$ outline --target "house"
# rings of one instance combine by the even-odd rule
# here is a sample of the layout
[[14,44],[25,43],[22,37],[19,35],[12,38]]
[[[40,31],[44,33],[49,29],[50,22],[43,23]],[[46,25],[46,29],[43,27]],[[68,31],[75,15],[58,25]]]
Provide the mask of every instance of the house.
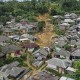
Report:
[[59,28],[62,32],[63,31],[67,30],[70,26],[70,24],[68,23],[61,23],[60,25],[59,23]]
[[26,37],[21,36],[17,36],[12,39],[17,42],[23,42],[28,41],[30,40]]
[[78,17],[77,14],[73,13],[71,13],[70,16],[71,19],[76,19]]
[[69,41],[69,45],[72,47],[76,47],[75,46],[77,42],[77,40],[73,40]]
[[1,23],[0,25],[0,29],[2,29],[4,27]]
[[65,34],[68,35],[72,35],[77,33],[77,29],[76,25],[71,26],[68,30],[67,30]]
[[70,19],[76,19],[77,18],[77,14],[73,13],[66,13],[64,16],[65,20],[66,19],[72,18]]
[[1,57],[4,57],[4,55],[6,59],[8,56],[15,57],[17,57],[21,55],[21,48],[19,46],[13,45],[5,45],[7,46],[3,46],[1,50],[1,54],[2,52]]
[[15,30],[20,30],[18,31],[22,34],[29,33],[33,33],[37,32],[37,23],[31,23],[21,22],[19,23],[18,23],[14,26],[16,26]]
[[63,23],[64,21],[64,23],[68,23],[72,25],[76,24],[75,23],[75,21],[71,19],[64,19]]
[[59,72],[60,73],[64,73],[67,67],[71,66],[72,64],[73,63],[69,60],[65,59],[53,58],[51,59],[47,61],[46,60],[47,66],[47,68],[50,68],[55,70]]
[[55,57],[59,58],[70,59],[70,57],[71,53],[69,51],[62,49],[58,50],[60,51],[55,52],[54,56],[55,54]]
[[38,60],[34,60],[32,64],[33,66],[38,68],[42,66],[44,63],[44,61]]
[[60,15],[56,15],[52,16],[52,20],[54,24],[55,22],[56,24],[60,23],[60,21],[64,18]]
[[76,31],[80,31],[80,24],[77,24],[76,27]]
[[80,50],[80,41],[79,39],[76,43],[77,48],[79,48]]
[[58,80],[60,78],[56,76],[54,76],[46,71],[41,71],[43,72],[39,72],[38,75],[36,75],[39,79],[40,80]]
[[[26,74],[30,71],[27,67],[26,69],[24,68],[19,67],[19,62],[15,61],[16,62],[13,62],[9,64],[7,64],[1,67],[0,72],[0,80],[9,80],[9,79],[14,80],[19,80]],[[2,77],[3,79],[1,79]],[[6,79],[4,79],[4,78],[5,78]]]
[[80,31],[78,32],[77,33],[77,34],[80,39]]
[[76,80],[71,78],[70,78],[62,76],[59,80]]
[[71,57],[72,55],[72,59],[80,59],[80,49],[75,50],[73,53],[72,51]]
[[77,69],[74,69],[73,67],[69,67],[65,70],[69,73],[67,74],[72,74],[76,72]]
[[29,34],[22,34],[24,35],[20,35],[22,36],[29,39],[33,41],[36,41],[37,39],[38,38],[34,36]]
[[18,37],[18,35],[12,35],[8,36],[8,37],[13,40],[15,37]]
[[70,14],[68,13],[67,12],[64,16],[65,19],[69,19],[70,18]]
[[0,36],[0,45],[5,46],[8,41],[9,43],[10,39],[11,38],[4,36]]
[[29,41],[33,42],[37,40],[37,37],[34,36],[29,34],[24,34],[22,35],[12,35],[7,37],[11,38],[13,41],[20,42],[24,42]]
[[61,48],[66,44],[68,40],[67,40],[66,36],[62,36],[58,37],[54,43],[54,45],[60,47]]
[[16,26],[15,29],[16,30],[20,33],[18,34],[23,34],[27,32],[27,30],[26,26],[21,24],[22,23],[18,23],[14,26]]
[[29,24],[28,20],[27,19],[23,19],[19,21],[21,22],[20,23],[23,25]]
[[39,59],[44,60],[46,59],[49,53],[46,49],[42,48],[41,48],[36,51],[32,53],[35,58],[35,59]]
[[32,65],[33,63],[33,66],[38,67],[40,67],[45,61],[46,60],[49,53],[45,48],[41,48],[39,49],[32,53],[32,54],[34,58]]
[[46,71],[41,71],[43,72],[39,72],[37,76],[38,76],[40,80],[58,80],[59,78],[59,77],[51,75],[50,73]]
[[10,76],[13,80],[14,79],[20,80],[25,74],[29,72],[29,69],[27,69],[19,67],[13,67],[11,71],[10,72],[9,78]]
[[35,78],[34,75],[32,79],[30,76],[30,78],[26,80],[59,80],[59,77],[53,75],[46,71],[42,71],[40,72],[39,73],[35,75]]
[[30,33],[36,33],[38,31],[37,26],[29,24],[27,27],[27,32]]
[[22,47],[25,48],[27,51],[32,52],[36,50],[39,49],[39,45],[38,45],[35,43],[30,43],[26,44]]
[[76,20],[77,25],[79,22],[80,24],[80,15]]
[[63,17],[59,15],[53,15],[55,16],[51,16],[56,19]]
[[3,31],[3,35],[8,36],[12,35],[13,34],[13,30],[9,28],[4,28]]
[[0,36],[0,43],[4,43],[10,40],[11,39],[5,36]]
[[79,38],[77,34],[71,34],[73,35],[68,35],[67,37],[68,41],[75,40],[76,40],[76,43],[79,39]]

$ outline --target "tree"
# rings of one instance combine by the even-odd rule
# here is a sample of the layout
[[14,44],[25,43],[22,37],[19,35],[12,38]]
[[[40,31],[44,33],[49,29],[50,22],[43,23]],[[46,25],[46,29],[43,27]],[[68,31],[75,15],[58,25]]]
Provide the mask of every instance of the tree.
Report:
[[0,52],[2,52],[2,46],[0,44]]
[[14,9],[13,15],[16,16],[23,16],[21,15],[25,12],[21,9],[16,9],[15,11]]
[[25,53],[24,52],[21,56],[21,58],[25,60],[27,58],[27,54]]
[[1,29],[0,31],[0,35],[2,35],[3,31]]
[[66,11],[71,11],[76,10],[80,10],[79,6],[80,8],[80,1],[74,0],[61,0],[62,8]]
[[80,80],[80,60],[76,61],[73,63],[75,69],[77,69],[73,77],[76,79],[74,80]]
[[39,32],[42,32],[44,27],[45,27],[45,21],[39,21],[38,24],[38,28]]
[[67,45],[64,45],[65,50],[71,51],[71,46],[69,44],[65,44]]
[[37,12],[43,14],[48,12],[49,11],[48,8],[49,10],[47,3],[45,2],[40,2],[42,3],[38,3],[37,2],[36,7]]
[[2,25],[6,25],[6,22],[10,20],[10,17],[5,16],[1,16],[0,18],[0,22],[1,22],[4,24]]
[[53,16],[58,14],[56,10],[55,9],[51,9],[50,14],[51,15]]
[[15,19],[16,22],[21,22],[19,21],[23,18],[21,16],[17,16]]
[[51,59],[52,57],[51,53],[50,55],[49,53],[47,56],[47,59]]
[[36,0],[31,0],[31,3],[33,7],[34,10],[36,6]]

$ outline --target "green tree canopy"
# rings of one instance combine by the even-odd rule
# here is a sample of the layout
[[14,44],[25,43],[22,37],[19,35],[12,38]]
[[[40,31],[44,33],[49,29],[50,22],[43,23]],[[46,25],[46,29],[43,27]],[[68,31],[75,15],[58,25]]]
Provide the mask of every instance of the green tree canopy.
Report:
[[39,32],[42,32],[44,27],[45,27],[45,21],[39,21],[38,24],[38,28]]

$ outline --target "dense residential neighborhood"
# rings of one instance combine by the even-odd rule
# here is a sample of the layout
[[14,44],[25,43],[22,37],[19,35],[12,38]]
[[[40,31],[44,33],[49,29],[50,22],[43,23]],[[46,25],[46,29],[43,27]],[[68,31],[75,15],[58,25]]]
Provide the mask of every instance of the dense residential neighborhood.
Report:
[[22,1],[12,0],[7,1],[1,0],[0,3],[0,80],[80,80],[80,0],[30,0],[26,0]]

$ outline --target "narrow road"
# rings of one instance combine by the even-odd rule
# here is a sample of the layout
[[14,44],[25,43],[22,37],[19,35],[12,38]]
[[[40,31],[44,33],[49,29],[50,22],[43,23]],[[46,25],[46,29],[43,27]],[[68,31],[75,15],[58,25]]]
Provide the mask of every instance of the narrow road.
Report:
[[46,65],[47,64],[42,65],[39,69],[35,68],[34,66],[30,64],[30,53],[27,53],[27,58],[26,62],[29,68],[30,67],[32,69],[32,73],[29,75],[33,76],[37,74],[39,73],[37,72],[39,72],[44,69],[44,68]]

